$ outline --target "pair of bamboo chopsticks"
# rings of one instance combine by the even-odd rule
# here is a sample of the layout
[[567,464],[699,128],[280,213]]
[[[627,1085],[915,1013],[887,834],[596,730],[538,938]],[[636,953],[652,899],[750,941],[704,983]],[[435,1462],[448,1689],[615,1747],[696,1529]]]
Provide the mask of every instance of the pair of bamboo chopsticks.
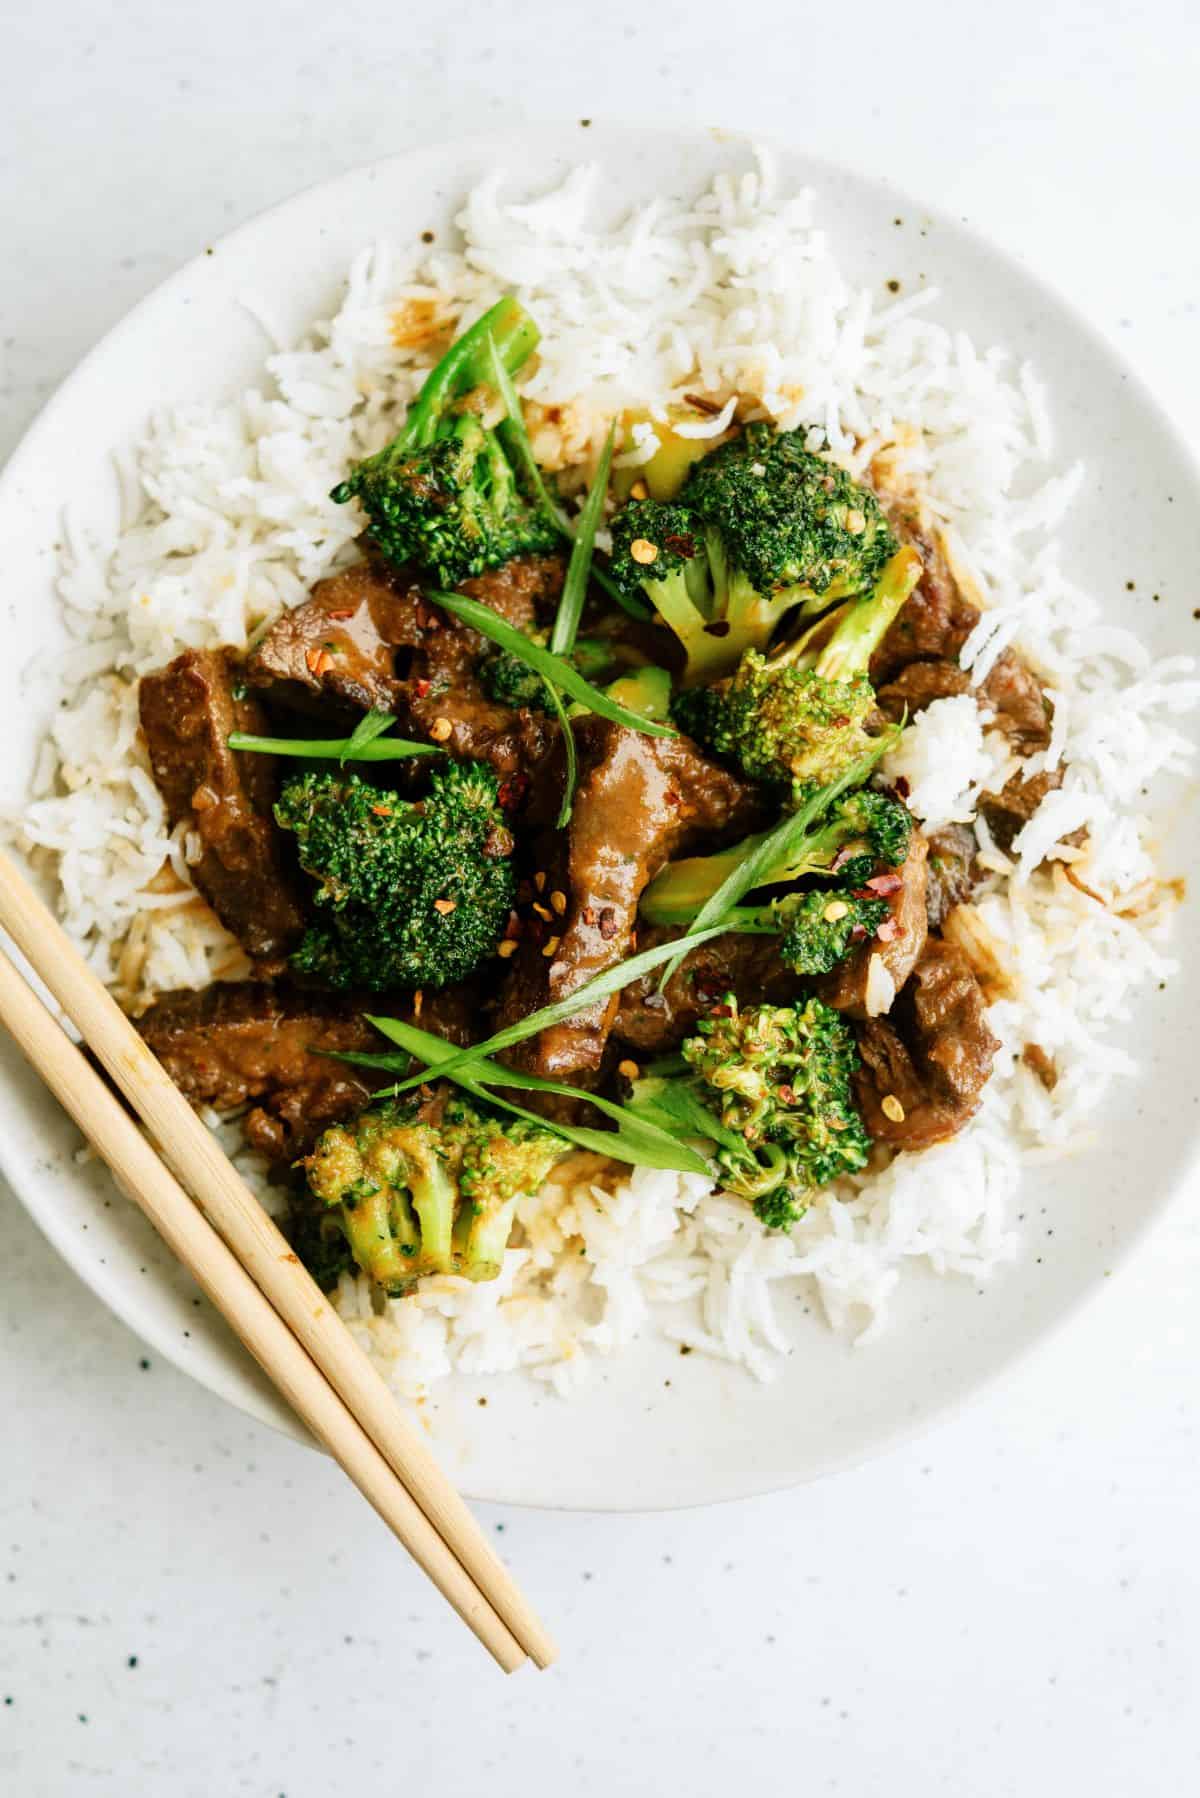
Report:
[[555,1646],[464,1503],[353,1338],[212,1136],[37,895],[7,858],[0,856],[0,925],[6,930],[161,1146],[159,1155],[7,957],[0,953],[0,1022],[179,1259],[183,1262],[313,1435],[323,1443],[409,1552],[505,1671],[513,1671],[528,1656],[542,1669],[556,1658]]

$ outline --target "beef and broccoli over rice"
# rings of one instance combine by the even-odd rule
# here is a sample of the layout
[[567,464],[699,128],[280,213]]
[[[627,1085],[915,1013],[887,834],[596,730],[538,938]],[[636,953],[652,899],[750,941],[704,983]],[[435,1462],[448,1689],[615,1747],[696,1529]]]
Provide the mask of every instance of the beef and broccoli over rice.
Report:
[[590,1361],[652,1326],[766,1376],[791,1343],[770,1302],[774,1281],[808,1280],[834,1326],[870,1335],[906,1260],[980,1278],[1017,1251],[1014,1197],[1023,1157],[1070,1151],[1110,1077],[1132,1070],[1111,1032],[1138,984],[1161,977],[1170,894],[1147,850],[1140,790],[1188,752],[1170,719],[1197,697],[1184,662],[1157,664],[1068,582],[1050,536],[1082,473],[1049,474],[1049,424],[1033,373],[928,321],[929,295],[897,301],[848,287],[811,220],[811,196],[780,194],[767,160],[688,203],[653,202],[606,231],[589,224],[590,170],[530,205],[502,204],[498,176],[469,197],[454,244],[362,255],[337,316],[268,359],[269,390],[155,419],[129,471],[130,513],[116,544],[71,543],[61,584],[73,636],[67,693],[17,836],[57,879],[62,914],[182,1090],[207,1117],[389,1375],[410,1393],[450,1370],[530,1369],[565,1391]]

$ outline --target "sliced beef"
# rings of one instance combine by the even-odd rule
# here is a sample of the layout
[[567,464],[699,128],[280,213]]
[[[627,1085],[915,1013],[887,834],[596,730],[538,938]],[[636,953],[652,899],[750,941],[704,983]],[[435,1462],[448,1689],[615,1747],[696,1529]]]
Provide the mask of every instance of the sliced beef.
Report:
[[253,1103],[244,1123],[249,1142],[276,1161],[291,1160],[306,1150],[327,1125],[360,1112],[374,1087],[383,1079],[310,1050],[377,1051],[384,1046],[353,1001],[260,982],[217,983],[199,992],[171,993],[159,999],[138,1022],[140,1033],[189,1101],[226,1113]]
[[[414,736],[439,741],[453,758],[486,761],[504,782],[520,779],[523,786],[554,749],[558,726],[541,712],[508,707],[491,699],[476,677],[475,667],[488,647],[486,638],[432,605],[422,644],[412,656],[406,679],[398,684],[392,705]],[[463,584],[463,592],[485,604],[514,627],[528,634],[550,617],[560,595],[566,566],[560,556],[520,558]]]
[[[790,1003],[800,996],[806,984],[780,962],[776,938],[730,934],[692,949],[660,995],[658,970],[622,990],[612,1035],[640,1058],[661,1055],[678,1046],[730,991],[745,1005]],[[639,936],[639,948],[648,948],[675,933],[649,930]]]
[[892,721],[915,715],[937,700],[968,693],[993,714],[996,727],[1005,733],[1019,754],[1028,754],[1045,747],[1049,739],[1052,708],[1037,677],[1014,653],[1005,651],[979,686],[973,684],[970,674],[955,663],[939,660],[910,662],[876,692],[878,708]]
[[913,545],[921,556],[924,570],[916,588],[893,622],[871,662],[870,677],[877,689],[888,684],[911,662],[937,660],[955,663],[980,616],[979,610],[963,592],[951,569],[936,529],[914,504],[903,501],[887,506],[889,521],[900,540]]
[[395,672],[396,649],[415,649],[424,642],[432,609],[424,603],[414,579],[369,561],[317,583],[307,601],[281,615],[247,658],[247,677],[255,686],[270,689],[275,697],[307,710],[337,707],[349,714],[372,709],[393,710],[400,689]]
[[432,738],[457,760],[474,759],[486,763],[504,781],[519,783],[522,792],[528,785],[535,769],[541,768],[553,752],[559,732],[556,722],[545,714],[524,708],[515,710],[491,700],[478,683],[471,667],[466,665],[451,685],[440,686],[426,678],[404,682],[398,707],[407,729],[418,739]]
[[[978,809],[985,820],[997,845],[1007,853],[1011,848],[1016,837],[1036,811],[1048,793],[1057,789],[1062,785],[1063,771],[1058,768],[1027,777],[1019,773],[1013,775],[998,794],[985,793],[981,796]],[[1083,841],[1083,832],[1073,833],[1073,841]]]
[[[415,572],[371,559],[316,584],[307,602],[281,615],[247,658],[247,675],[252,684],[270,690],[273,697],[307,710],[341,709],[349,715],[373,708],[411,714],[415,727],[423,725],[423,710],[411,702],[467,679],[486,643],[484,638],[423,597]],[[522,631],[531,631],[553,606],[561,590],[565,567],[561,556],[522,557],[464,584],[463,590]],[[439,713],[430,707],[429,722]]]
[[1052,705],[1036,675],[1013,651],[1005,651],[997,660],[978,690],[993,710],[997,727],[1005,733],[1018,753],[1028,755],[1047,746],[1051,735]]
[[[540,933],[523,938],[500,1004],[500,1028],[553,1001],[567,997],[592,976],[630,954],[640,897],[651,877],[684,846],[746,830],[756,821],[758,801],[750,789],[732,774],[712,763],[686,737],[656,738],[591,715],[576,726],[581,773],[569,830],[547,834],[542,862],[551,916]],[[513,1050],[512,1063],[543,1076],[568,1079],[599,1066],[619,1000],[614,997],[544,1032]]]
[[862,1065],[855,1079],[856,1097],[870,1135],[897,1148],[920,1149],[954,1135],[976,1112],[999,1045],[988,1027],[982,991],[968,961],[956,947],[931,936],[891,1016],[868,1020],[859,1026],[858,1039]]
[[897,994],[904,987],[925,945],[927,930],[927,841],[920,831],[914,829],[907,858],[896,872],[901,885],[888,899],[889,911],[875,938],[863,943],[835,968],[815,983],[817,992],[830,1006],[860,1020],[867,1017],[867,996],[872,960],[878,957]]
[[928,856],[926,867],[926,906],[929,929],[939,930],[952,909],[970,898],[977,883],[977,841],[973,830],[965,824],[949,823],[926,833]]
[[236,730],[260,734],[269,727],[259,704],[240,689],[231,659],[225,653],[188,650],[163,669],[142,677],[139,689],[140,718],[154,776],[164,799],[171,827],[185,820],[200,840],[201,854],[190,870],[197,887],[252,958],[272,959],[287,951],[303,930],[303,915],[281,860],[279,840],[271,815],[276,786],[275,763],[267,756],[231,752],[227,739]]

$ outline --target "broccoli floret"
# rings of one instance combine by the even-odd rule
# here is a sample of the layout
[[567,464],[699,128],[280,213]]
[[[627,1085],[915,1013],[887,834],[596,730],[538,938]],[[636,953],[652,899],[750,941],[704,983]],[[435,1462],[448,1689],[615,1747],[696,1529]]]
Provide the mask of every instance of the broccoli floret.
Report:
[[874,937],[890,910],[887,899],[868,896],[849,887],[794,893],[759,907],[736,907],[726,916],[727,927],[735,931],[780,935],[779,959],[797,975],[812,977],[828,973],[848,955],[853,947]]
[[[838,876],[841,885],[851,889],[862,886],[881,867],[898,867],[908,855],[913,821],[906,808],[888,795],[866,787],[843,796],[782,863],[771,869],[759,884],[764,887],[791,885],[808,877]],[[684,858],[668,864],[647,888],[641,900],[641,913],[650,923],[663,927],[687,927],[725,880],[766,838],[757,833],[722,851],[705,856]],[[825,900],[835,897],[826,889]]]
[[497,777],[480,763],[451,764],[431,776],[428,796],[412,804],[351,774],[311,773],[284,783],[275,813],[279,825],[294,833],[301,867],[318,883],[313,898],[323,916],[309,928],[291,961],[295,969],[337,989],[438,988],[465,978],[496,948],[514,902],[513,841],[499,805]]
[[852,1031],[836,1012],[815,997],[790,1007],[763,1005],[741,1010],[734,995],[729,995],[681,1046],[684,1073],[647,1076],[633,1083],[631,1105],[635,1112],[709,1139],[723,1189],[750,1201],[768,1228],[784,1228],[800,1219],[815,1190],[866,1165],[871,1143],[852,1098],[852,1078],[859,1061]]
[[[476,668],[477,677],[485,691],[495,702],[515,708],[546,710],[547,698],[544,679],[529,664],[512,651],[497,649],[482,657]],[[544,643],[547,633],[538,633],[536,640]]]
[[355,1264],[390,1296],[404,1296],[425,1276],[454,1273],[479,1282],[499,1275],[518,1199],[538,1188],[567,1146],[562,1139],[521,1119],[501,1119],[454,1093],[447,1100],[440,1119],[422,1117],[418,1106],[392,1101],[363,1113],[352,1123],[327,1129],[304,1162],[309,1189],[320,1209],[296,1239],[315,1278],[337,1277],[339,1237]]
[[479,418],[477,392],[491,378],[489,332],[508,371],[515,374],[536,345],[538,334],[532,320],[513,300],[503,300],[457,341],[429,376],[396,437],[380,451],[358,463],[330,495],[338,504],[359,497],[368,516],[372,538],[384,555],[398,563],[415,563],[441,586],[451,588],[520,554],[549,552],[560,542],[560,527],[539,494],[525,494],[503,444],[501,431],[485,427]]
[[870,593],[897,546],[875,497],[839,469],[804,449],[802,432],[776,432],[764,424],[755,424],[693,465],[677,502],[633,501],[612,522],[612,576],[627,595],[645,594],[683,643],[687,658],[682,684],[690,689],[732,670],[747,649],[765,650],[785,615],[799,608],[801,615],[822,611],[836,601]]
[[672,684],[669,673],[661,667],[649,664],[637,668],[607,684],[604,692],[627,709],[649,720],[665,722],[669,716]]
[[866,726],[875,708],[875,696],[867,671],[872,653],[915,586],[922,567],[915,551],[904,547],[887,564],[873,592],[847,605],[830,620],[824,618],[807,634],[768,658],[755,649],[747,650],[732,676],[706,688],[681,693],[673,707],[674,722],[708,749],[735,762],[748,777],[771,787],[788,807],[798,810],[815,787],[829,784],[871,745]]

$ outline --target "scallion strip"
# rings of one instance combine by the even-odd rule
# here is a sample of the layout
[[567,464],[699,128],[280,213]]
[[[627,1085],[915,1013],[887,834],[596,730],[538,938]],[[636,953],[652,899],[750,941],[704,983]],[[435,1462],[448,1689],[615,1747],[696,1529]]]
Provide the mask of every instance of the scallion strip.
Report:
[[396,722],[394,715],[373,707],[360,719],[348,741],[346,753],[341,760],[357,759],[360,751],[390,730]]
[[328,759],[341,761],[384,762],[415,756],[437,755],[444,753],[437,745],[394,738],[380,739],[362,743],[352,752],[353,737],[333,740],[313,740],[265,737],[235,731],[228,739],[228,746],[235,751],[296,757],[304,759]]
[[551,706],[559,721],[565,753],[565,776],[563,796],[556,822],[556,828],[564,829],[571,819],[578,774],[578,757],[573,725],[558,691],[552,681],[546,680],[544,684]]
[[566,656],[573,650],[584,605],[593,557],[595,537],[603,512],[613,451],[615,427],[610,427],[597,466],[596,472],[578,519],[566,577],[549,643],[550,652]]
[[[577,527],[546,483],[534,453],[525,422],[521,400],[497,346],[489,350],[492,363],[492,380],[505,406],[506,416],[497,428],[508,454],[524,474],[528,487],[568,541],[574,541]],[[607,573],[593,564],[589,574],[619,606],[635,619],[646,621],[653,617],[652,608],[624,594]]]
[[697,941],[714,927],[727,928],[723,921],[745,895],[764,882],[776,866],[787,865],[798,845],[814,823],[843,792],[863,784],[880,758],[893,746],[899,735],[899,729],[887,732],[874,742],[870,751],[852,762],[835,781],[815,791],[805,805],[784,819],[776,829],[762,837],[755,850],[737,865],[701,908],[684,936],[673,946],[677,952],[664,969],[659,984],[660,993]]
[[[543,1092],[563,1097],[583,1099],[617,1123],[617,1132],[587,1131],[586,1147],[600,1146],[602,1152],[638,1165],[669,1168],[682,1172],[707,1173],[708,1165],[704,1158],[681,1141],[676,1134],[599,1095],[486,1061],[475,1065],[456,1082],[471,1092],[496,1086],[518,1090]],[[337,1058],[356,1065],[405,1073],[415,1057],[440,1075],[443,1064],[455,1055],[454,1044],[396,1019],[371,1019],[372,1025],[407,1053],[403,1056],[338,1051]],[[573,1129],[543,1120],[550,1129]],[[490,1091],[487,1099],[501,1103]]]
[[651,721],[621,705],[585,679],[570,662],[534,642],[504,620],[489,607],[462,594],[437,590],[426,590],[426,596],[503,649],[507,650],[591,711],[627,727],[652,736],[672,737],[678,734],[669,726]]
[[[573,1016],[655,969],[677,950],[679,944],[673,942],[657,945],[603,970],[566,998],[544,1007],[497,1033],[483,1043],[460,1051],[438,1070],[454,1078],[460,1068],[469,1073],[473,1064],[488,1059],[500,1050],[527,1039],[543,1029]],[[723,925],[700,932],[689,940],[690,948],[726,933]],[[401,1091],[420,1083],[419,1076],[402,1084]],[[385,1021],[373,1017],[368,1020],[378,1029]]]

